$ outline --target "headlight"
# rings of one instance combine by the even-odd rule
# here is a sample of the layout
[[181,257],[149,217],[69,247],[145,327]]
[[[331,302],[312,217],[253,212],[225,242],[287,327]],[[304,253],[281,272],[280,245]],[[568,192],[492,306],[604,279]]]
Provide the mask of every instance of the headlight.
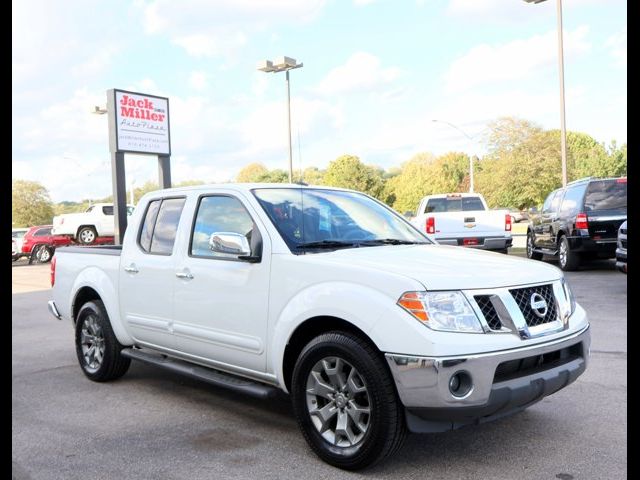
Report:
[[563,320],[573,314],[576,308],[576,303],[575,298],[571,289],[568,283],[564,277],[561,281],[562,288],[564,295],[564,299],[558,302],[560,307],[560,313]]
[[434,330],[445,331],[475,333],[483,333],[482,327],[476,315],[464,295],[458,291],[442,291],[440,292],[407,292],[399,299],[397,303],[423,324]]

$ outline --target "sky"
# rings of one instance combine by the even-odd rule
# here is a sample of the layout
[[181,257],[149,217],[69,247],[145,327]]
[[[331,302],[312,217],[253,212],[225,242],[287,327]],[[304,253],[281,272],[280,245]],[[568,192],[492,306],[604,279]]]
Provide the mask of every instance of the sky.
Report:
[[[107,116],[91,114],[95,106],[106,107],[106,90],[116,88],[169,98],[172,181],[231,182],[243,166],[257,161],[269,168],[288,169],[288,146],[285,73],[264,73],[255,69],[259,61],[288,55],[305,65],[290,72],[293,168],[324,167],[343,154],[357,155],[365,163],[385,168],[399,166],[419,152],[443,153],[454,150],[482,156],[488,123],[503,115],[529,119],[547,130],[560,127],[556,0],[531,5],[521,0],[109,0],[64,0],[12,0],[12,177],[42,182],[54,202],[104,197],[112,193]],[[566,129],[587,133],[600,142],[627,142],[627,8],[624,0],[563,0]],[[158,178],[156,157],[126,154],[127,184],[137,186]]]

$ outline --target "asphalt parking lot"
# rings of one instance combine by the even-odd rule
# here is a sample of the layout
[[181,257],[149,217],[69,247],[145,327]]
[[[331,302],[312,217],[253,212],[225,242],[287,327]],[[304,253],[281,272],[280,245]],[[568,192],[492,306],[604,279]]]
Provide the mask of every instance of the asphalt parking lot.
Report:
[[135,362],[120,381],[103,384],[91,383],[82,373],[75,357],[72,324],[55,320],[47,311],[46,302],[50,298],[49,265],[27,265],[25,260],[13,263],[12,304],[12,449],[13,479],[168,479],[315,479],[370,478],[423,479],[627,479],[627,276],[615,270],[613,261],[593,261],[580,271],[566,274],[579,303],[587,310],[591,323],[591,361],[586,373],[573,384],[519,414],[490,423],[440,434],[411,435],[402,449],[387,462],[360,473],[345,472],[324,464],[311,453],[298,429],[286,398],[262,402]]

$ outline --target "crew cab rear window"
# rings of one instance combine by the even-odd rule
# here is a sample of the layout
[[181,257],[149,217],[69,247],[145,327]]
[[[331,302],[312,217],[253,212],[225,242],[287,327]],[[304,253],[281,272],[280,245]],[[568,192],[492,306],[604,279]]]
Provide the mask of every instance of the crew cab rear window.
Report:
[[627,210],[627,183],[625,178],[617,179],[595,181],[591,181],[587,189],[584,205],[585,211],[610,210]]
[[450,197],[446,198],[433,198],[428,200],[425,211],[424,213],[441,212],[472,211],[485,210],[484,206],[479,197]]
[[170,255],[172,252],[178,225],[185,200],[184,198],[169,198],[171,199],[155,200],[150,202],[141,228],[138,241],[139,245],[145,252],[166,255]]
[[112,206],[103,206],[102,209],[102,213],[105,215],[114,215],[114,207]]

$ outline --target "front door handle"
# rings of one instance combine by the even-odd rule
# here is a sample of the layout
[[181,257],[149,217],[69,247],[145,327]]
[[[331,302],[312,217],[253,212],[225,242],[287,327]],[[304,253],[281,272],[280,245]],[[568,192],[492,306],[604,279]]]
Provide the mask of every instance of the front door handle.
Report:
[[191,280],[194,278],[192,274],[189,272],[176,272],[176,277],[182,279]]
[[125,272],[135,274],[139,272],[139,271],[135,265],[133,263],[128,266],[123,268]]

